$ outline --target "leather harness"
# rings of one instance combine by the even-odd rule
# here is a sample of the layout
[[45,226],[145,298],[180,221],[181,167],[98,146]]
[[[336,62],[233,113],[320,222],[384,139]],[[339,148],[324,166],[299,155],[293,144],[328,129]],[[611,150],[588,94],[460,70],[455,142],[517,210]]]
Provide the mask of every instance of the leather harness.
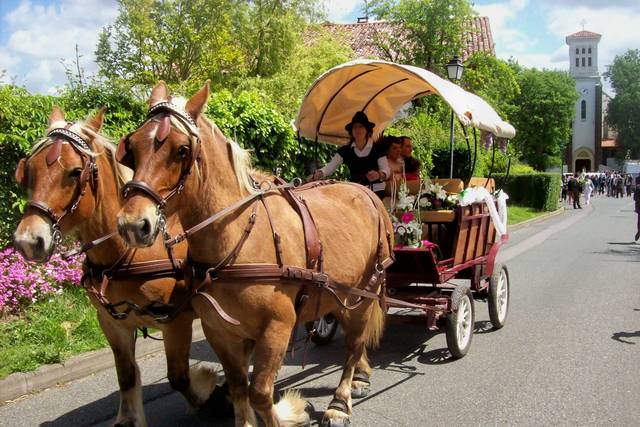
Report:
[[[194,287],[192,295],[202,295],[226,322],[237,326],[240,322],[227,314],[213,296],[203,292],[203,288],[217,280],[268,281],[293,281],[302,283],[303,287],[296,298],[295,306],[298,316],[309,297],[310,288],[315,288],[329,292],[343,309],[354,309],[367,299],[377,300],[386,312],[385,270],[393,262],[393,258],[383,258],[384,241],[382,227],[386,235],[386,241],[391,255],[391,235],[378,211],[378,246],[375,272],[363,290],[337,283],[324,272],[322,244],[312,215],[301,193],[323,186],[337,183],[331,180],[311,183],[297,187],[276,177],[275,182],[264,190],[256,188],[256,192],[227,207],[175,237],[165,239],[165,246],[169,248],[216,221],[240,208],[251,204],[253,209],[243,233],[234,248],[215,266],[198,264],[188,260],[185,267],[193,276],[198,284]],[[191,141],[190,157],[183,168],[176,186],[164,197],[146,183],[141,181],[132,181],[125,186],[122,193],[125,199],[134,191],[139,191],[156,202],[157,211],[161,220],[164,216],[164,209],[168,200],[181,192],[194,164],[199,160],[201,143],[195,120],[185,111],[168,102],[161,102],[151,108],[143,125],[155,115],[173,115],[188,129]],[[306,252],[306,268],[284,264],[279,235],[275,228],[265,197],[268,193],[276,191],[292,205],[302,220]],[[251,233],[256,220],[258,202],[262,203],[267,215],[275,245],[277,264],[266,263],[238,264],[234,262]],[[132,159],[128,149],[130,133],[121,142],[118,153],[118,160]],[[338,293],[358,297],[354,304],[343,303]],[[372,202],[372,208],[377,211],[373,195],[366,192]],[[318,318],[320,301],[318,297],[315,317]]]

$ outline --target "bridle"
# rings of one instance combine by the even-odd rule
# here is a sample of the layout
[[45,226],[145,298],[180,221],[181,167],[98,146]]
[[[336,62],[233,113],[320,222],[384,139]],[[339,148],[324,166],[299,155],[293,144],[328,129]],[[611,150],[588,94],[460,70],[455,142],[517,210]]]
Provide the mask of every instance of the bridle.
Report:
[[[47,166],[50,166],[60,158],[61,152],[61,147],[63,142],[67,141],[83,159],[84,162],[75,196],[72,200],[61,212],[57,212],[44,201],[29,200],[25,206],[25,214],[29,209],[37,211],[44,215],[51,220],[53,232],[52,239],[55,246],[60,245],[62,238],[60,227],[60,223],[66,216],[74,213],[78,207],[81,200],[86,192],[87,184],[90,184],[92,188],[96,189],[98,178],[95,157],[86,153],[92,151],[88,143],[83,137],[69,129],[74,123],[68,123],[64,128],[56,128],[52,130],[47,134],[47,138],[54,140],[47,154],[46,159]],[[22,187],[26,187],[27,181],[26,170],[26,164],[30,157],[21,159],[23,173],[20,177],[16,173],[16,180]]]
[[131,180],[122,187],[122,197],[126,200],[133,191],[141,192],[156,202],[156,208],[159,219],[159,225],[165,238],[168,238],[166,227],[166,220],[165,209],[168,201],[183,190],[187,179],[191,173],[194,165],[200,156],[201,144],[197,123],[189,113],[169,102],[165,101],[156,104],[149,109],[145,121],[138,128],[121,139],[116,156],[117,160],[124,165],[134,169],[133,158],[129,150],[129,139],[133,134],[158,114],[162,114],[161,122],[167,129],[158,137],[159,132],[156,133],[156,144],[162,144],[168,135],[170,115],[176,117],[186,128],[192,142],[189,152],[189,158],[184,164],[177,183],[164,197],[144,181],[136,180]]

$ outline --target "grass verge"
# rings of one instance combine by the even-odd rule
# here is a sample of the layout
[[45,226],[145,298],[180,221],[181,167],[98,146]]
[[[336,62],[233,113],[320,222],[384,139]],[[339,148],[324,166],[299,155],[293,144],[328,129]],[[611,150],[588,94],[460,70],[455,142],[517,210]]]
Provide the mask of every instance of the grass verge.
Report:
[[38,302],[28,308],[21,318],[0,322],[0,380],[11,373],[32,371],[44,364],[60,363],[74,355],[107,346],[107,342],[98,324],[95,308],[91,305],[84,289],[77,287],[69,287],[64,290],[62,294],[53,296],[46,300]]
[[548,212],[539,210],[529,207],[514,205],[509,205],[507,210],[508,218],[508,224],[513,225],[547,214]]

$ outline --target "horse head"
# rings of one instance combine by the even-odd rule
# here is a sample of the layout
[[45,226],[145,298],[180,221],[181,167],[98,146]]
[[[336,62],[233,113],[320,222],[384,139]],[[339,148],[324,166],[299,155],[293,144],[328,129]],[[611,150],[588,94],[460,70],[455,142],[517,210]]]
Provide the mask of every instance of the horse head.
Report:
[[14,234],[14,243],[19,252],[28,260],[43,262],[49,259],[55,247],[60,241],[62,235],[90,216],[95,208],[95,197],[86,197],[87,192],[95,195],[97,188],[97,174],[96,153],[93,146],[103,123],[105,108],[101,109],[84,123],[70,123],[65,121],[63,111],[55,105],[49,117],[49,126],[46,137],[35,144],[29,157],[20,160],[15,173],[15,179],[29,194],[24,214]]
[[183,108],[172,103],[165,83],[161,81],[153,88],[149,102],[149,111],[146,119],[142,125],[121,140],[117,156],[118,160],[136,169],[133,179],[123,187],[123,196],[125,203],[118,216],[118,231],[128,244],[135,247],[147,247],[153,244],[158,234],[166,225],[166,217],[176,211],[180,203],[182,191],[194,175],[192,172],[200,155],[201,143],[201,132],[197,123],[205,107],[209,94],[209,81],[185,103]]

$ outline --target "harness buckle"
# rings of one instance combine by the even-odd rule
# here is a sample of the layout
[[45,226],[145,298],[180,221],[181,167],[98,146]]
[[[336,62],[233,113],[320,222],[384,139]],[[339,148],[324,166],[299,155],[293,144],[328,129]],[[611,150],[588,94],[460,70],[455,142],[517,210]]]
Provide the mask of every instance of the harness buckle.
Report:
[[329,282],[329,278],[327,274],[320,272],[313,272],[311,276],[313,282],[320,285],[324,286],[325,285]]

